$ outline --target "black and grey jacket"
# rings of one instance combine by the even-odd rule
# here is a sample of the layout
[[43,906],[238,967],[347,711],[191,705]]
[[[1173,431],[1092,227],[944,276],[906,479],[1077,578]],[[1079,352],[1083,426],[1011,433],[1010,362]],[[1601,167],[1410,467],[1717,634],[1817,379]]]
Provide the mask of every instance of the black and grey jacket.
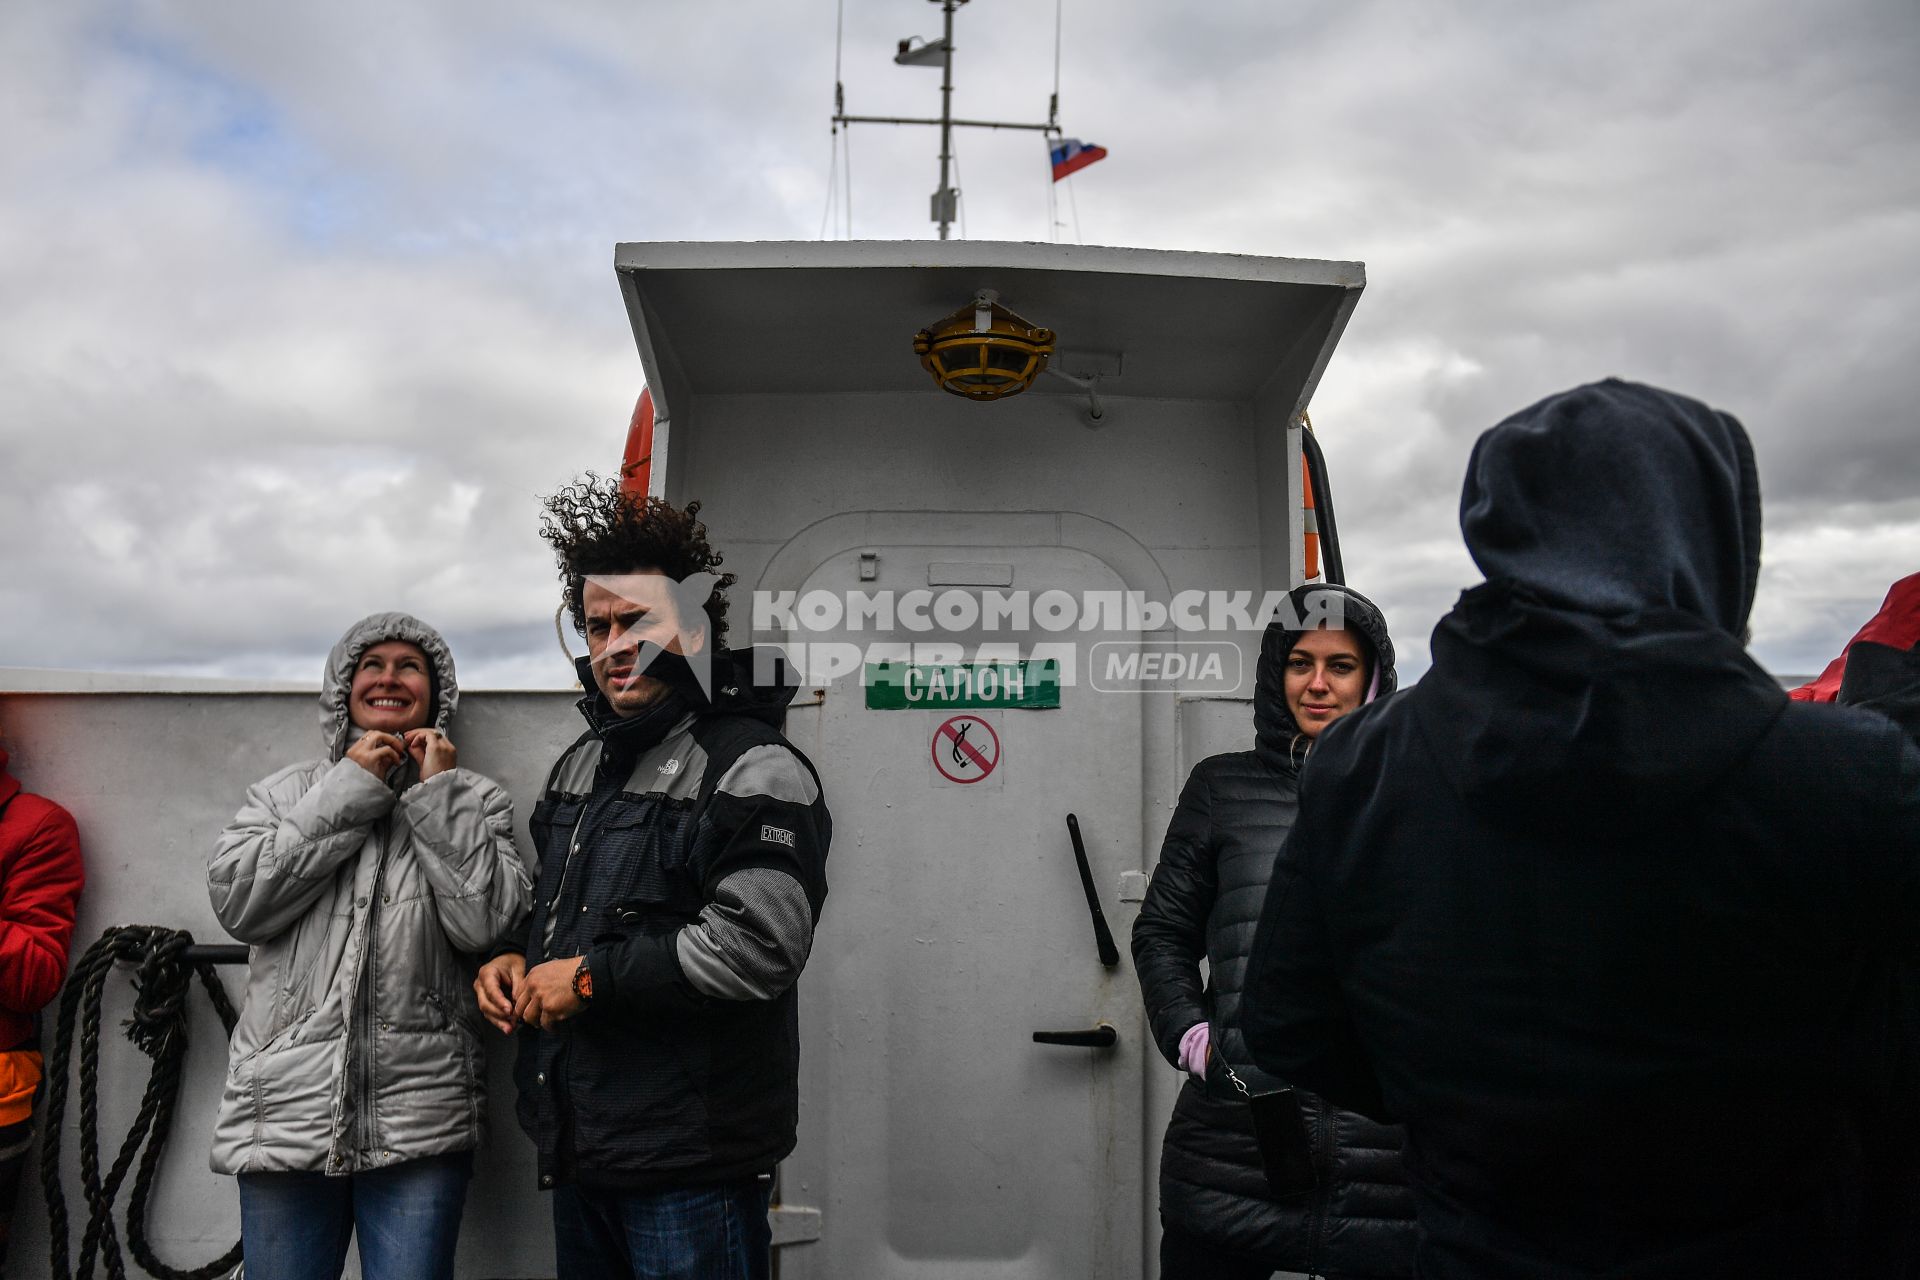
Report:
[[[1400,1168],[1401,1132],[1308,1096],[1303,1109],[1320,1187],[1309,1197],[1276,1202],[1266,1185],[1248,1110],[1231,1085],[1226,1065],[1257,1093],[1281,1084],[1253,1065],[1237,1020],[1248,959],[1268,883],[1296,813],[1299,777],[1308,745],[1285,705],[1282,683],[1285,660],[1299,634],[1276,621],[1264,638],[1254,691],[1256,749],[1210,757],[1195,767],[1179,800],[1131,941],[1154,1038],[1167,1058],[1178,1064],[1181,1036],[1198,1021],[1209,1021],[1212,1050],[1206,1081],[1187,1080],[1167,1130],[1160,1172],[1161,1213],[1166,1220],[1224,1249],[1269,1261],[1275,1268],[1345,1276],[1411,1276],[1416,1239],[1413,1208]],[[1295,615],[1305,615],[1308,595],[1338,592],[1346,626],[1366,635],[1378,659],[1378,695],[1395,689],[1392,645],[1379,611],[1356,592],[1315,585],[1294,592]],[[1211,975],[1203,987],[1199,965],[1204,957]]]
[[558,761],[530,822],[544,865],[525,939],[527,964],[585,954],[594,977],[594,997],[585,1011],[552,1033],[523,1030],[516,1071],[520,1122],[538,1146],[539,1183],[643,1189],[716,1183],[766,1172],[794,1146],[797,1117],[797,976],[805,963],[826,891],[824,872],[832,825],[813,766],[779,732],[792,687],[753,688],[749,652],[717,664],[715,701],[692,698],[685,713],[655,725],[613,718],[597,692],[581,702],[591,727]]

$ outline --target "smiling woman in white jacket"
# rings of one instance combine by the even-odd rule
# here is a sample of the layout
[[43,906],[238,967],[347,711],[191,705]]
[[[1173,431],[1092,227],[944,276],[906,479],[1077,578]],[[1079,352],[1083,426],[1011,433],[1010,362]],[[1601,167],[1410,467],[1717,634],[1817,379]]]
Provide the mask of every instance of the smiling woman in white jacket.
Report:
[[447,728],[459,698],[451,654],[437,631],[404,613],[381,613],[355,623],[329,654],[319,703],[326,756],[277,771],[253,786],[208,865],[213,910],[230,934],[251,946],[246,1005],[235,1035],[211,1153],[214,1171],[238,1175],[248,1280],[337,1280],[355,1232],[365,1280],[449,1278],[471,1160],[483,1133],[485,1068],[465,953],[484,952],[523,922],[530,903],[531,875],[513,841],[511,800],[496,783],[459,765]]

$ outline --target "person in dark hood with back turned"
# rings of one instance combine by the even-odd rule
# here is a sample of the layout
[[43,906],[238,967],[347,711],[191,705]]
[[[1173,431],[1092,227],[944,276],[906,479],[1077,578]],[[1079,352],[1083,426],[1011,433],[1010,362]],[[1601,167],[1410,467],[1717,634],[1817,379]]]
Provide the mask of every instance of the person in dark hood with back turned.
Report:
[[814,768],[779,732],[793,686],[754,687],[753,650],[725,651],[725,586],[695,503],[682,510],[589,478],[549,497],[543,533],[558,555],[566,603],[590,653],[578,663],[588,730],[556,762],[531,821],[543,867],[526,936],[486,965],[474,984],[482,1012],[504,1032],[519,1028],[519,1120],[537,1146],[539,1186],[552,1190],[559,1280],[635,1275],[762,1280],[770,1273],[769,1196],[773,1166],[794,1148],[798,1107],[798,980],[823,902],[831,822]]
[[[1410,1276],[1415,1244],[1413,1209],[1399,1170],[1400,1132],[1309,1098],[1304,1105],[1305,1131],[1285,1134],[1310,1147],[1317,1185],[1310,1194],[1278,1199],[1266,1180],[1248,1106],[1233,1081],[1258,1094],[1280,1084],[1253,1066],[1236,1022],[1247,957],[1272,868],[1295,812],[1299,774],[1321,732],[1344,715],[1395,691],[1394,651],[1382,614],[1368,599],[1345,587],[1315,584],[1296,588],[1263,635],[1254,693],[1255,750],[1212,756],[1195,767],[1180,799],[1132,935],[1132,948],[1154,1036],[1164,1056],[1189,1073],[1166,1133],[1161,1166],[1162,1274],[1168,1280],[1263,1280],[1277,1269],[1343,1277]],[[1199,966],[1204,958],[1211,976],[1203,987]]]
[[1920,932],[1920,756],[1885,719],[1794,704],[1742,647],[1760,559],[1759,495],[1750,444],[1734,418],[1652,387],[1610,380],[1549,398],[1487,431],[1474,449],[1461,503],[1465,542],[1488,581],[1466,593],[1434,632],[1432,670],[1407,694],[1338,723],[1320,741],[1255,941],[1242,1020],[1255,1062],[1342,1105],[1406,1124],[1406,1171],[1419,1208],[1422,1277],[1796,1277],[1858,1275],[1861,1135],[1869,1098],[1916,1084],[1879,1078],[1916,1016],[1892,996]]

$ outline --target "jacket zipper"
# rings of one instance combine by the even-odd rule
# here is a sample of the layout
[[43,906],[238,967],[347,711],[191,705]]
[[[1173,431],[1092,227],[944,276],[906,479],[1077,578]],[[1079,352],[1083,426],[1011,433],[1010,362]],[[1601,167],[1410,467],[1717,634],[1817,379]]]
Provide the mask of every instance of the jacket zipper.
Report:
[[384,880],[384,871],[391,835],[391,821],[383,819],[379,855],[374,879],[368,895],[368,909],[361,980],[365,997],[360,1013],[362,1049],[360,1059],[360,1150],[370,1161],[377,1135],[373,1114],[374,1090],[375,1007],[377,1003],[377,942],[376,927]]
[[560,876],[549,903],[540,941],[542,959],[551,958],[549,953],[550,940],[558,930],[559,921],[557,913],[566,888],[572,862],[580,849],[580,831],[587,818],[591,803],[591,797],[583,804],[569,837],[567,853],[563,861]]

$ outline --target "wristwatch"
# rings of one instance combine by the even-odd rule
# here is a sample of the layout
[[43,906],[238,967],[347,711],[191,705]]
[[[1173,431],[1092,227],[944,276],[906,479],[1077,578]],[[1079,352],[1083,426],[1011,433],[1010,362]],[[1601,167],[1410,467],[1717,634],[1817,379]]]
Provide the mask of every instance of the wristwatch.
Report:
[[575,996],[585,1004],[590,1004],[593,997],[593,981],[587,957],[582,955],[572,978],[572,990]]

